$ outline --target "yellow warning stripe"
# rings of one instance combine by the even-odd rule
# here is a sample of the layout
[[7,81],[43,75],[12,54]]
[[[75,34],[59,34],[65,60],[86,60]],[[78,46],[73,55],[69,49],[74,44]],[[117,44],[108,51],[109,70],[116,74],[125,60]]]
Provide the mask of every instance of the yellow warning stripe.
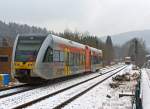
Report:
[[14,67],[16,69],[33,69],[35,63],[33,62],[24,62],[26,63],[20,62],[15,62]]

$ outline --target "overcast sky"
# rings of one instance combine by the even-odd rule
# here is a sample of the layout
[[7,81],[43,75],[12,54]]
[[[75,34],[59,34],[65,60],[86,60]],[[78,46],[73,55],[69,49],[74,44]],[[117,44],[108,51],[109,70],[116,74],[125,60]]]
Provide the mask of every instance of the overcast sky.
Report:
[[45,27],[49,30],[53,30],[57,32],[61,32],[65,29],[68,28],[72,30],[72,31],[77,30],[81,32],[88,31],[92,34],[100,36],[116,34],[118,33],[136,30],[150,29],[150,0],[0,0],[0,20],[5,21],[6,23],[10,22],[14,22],[24,24],[32,25],[36,26]]

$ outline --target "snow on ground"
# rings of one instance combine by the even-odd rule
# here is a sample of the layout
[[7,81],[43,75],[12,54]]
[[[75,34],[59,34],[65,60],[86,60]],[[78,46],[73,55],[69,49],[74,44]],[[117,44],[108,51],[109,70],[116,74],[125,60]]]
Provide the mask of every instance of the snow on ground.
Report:
[[141,72],[142,70],[141,79],[141,96],[140,94],[141,97],[143,109],[150,109],[150,99],[149,101],[150,97],[150,69],[142,69]]
[[131,73],[132,71],[132,66],[134,65],[130,64],[132,65],[127,65],[129,66],[125,68],[124,71],[120,72],[120,76],[122,74],[128,73]]
[[[123,97],[119,98],[119,94],[124,93],[132,93],[134,90],[134,86],[135,88],[136,81],[134,80],[127,82],[123,82],[122,84],[124,85],[120,85],[118,88],[112,89],[114,88],[110,88],[109,84],[112,82],[112,78],[109,79],[96,87],[85,94],[68,105],[63,108],[66,109],[131,109],[132,107],[132,97],[126,96],[128,97]],[[133,74],[133,71],[131,71],[131,65],[129,65],[126,69],[120,72],[120,74],[124,74],[127,70],[132,72]],[[135,72],[137,72],[136,70]]]
[[[85,77],[80,77],[75,79],[66,81],[59,83],[54,84],[52,85],[39,88],[32,90],[17,94],[13,96],[8,97],[1,99],[0,100],[0,108],[2,109],[2,108],[6,109],[15,107],[16,106],[20,105],[33,100],[34,99],[41,98],[39,97],[44,96],[50,93],[52,93],[56,91],[60,90],[64,88],[72,85],[87,79],[93,77],[97,75],[99,75],[99,73],[94,73],[94,74],[83,76]],[[105,72],[110,70],[110,69],[108,70],[108,69],[103,72],[103,73]],[[114,66],[115,69],[118,66]]]
[[123,68],[120,68],[116,70],[111,72],[111,73],[106,74],[92,80],[80,85],[67,90],[63,92],[53,96],[41,101],[42,102],[39,102],[33,105],[28,107],[30,109],[36,109],[34,108],[39,109],[52,109],[61,103],[62,103],[67,100],[76,95],[82,92],[86,89],[87,89],[93,85],[97,83],[110,75],[111,75],[115,72],[120,70],[121,69]]
[[0,96],[2,96],[6,94],[12,93],[24,90],[31,88],[29,87],[20,87],[18,88],[10,89],[8,90],[0,91]]

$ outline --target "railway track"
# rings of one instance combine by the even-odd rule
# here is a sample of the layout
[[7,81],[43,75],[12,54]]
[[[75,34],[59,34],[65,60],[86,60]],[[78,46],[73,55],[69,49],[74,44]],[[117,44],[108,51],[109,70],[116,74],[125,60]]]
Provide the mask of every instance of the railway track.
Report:
[[[35,86],[28,84],[22,84],[24,85],[20,85],[12,87],[5,88],[0,90],[0,99],[6,97],[11,96],[16,94],[25,92],[31,90],[35,89],[36,88],[43,87],[44,85],[37,86],[33,85]],[[106,70],[106,68],[102,68],[104,69],[100,69],[102,70]],[[112,66],[110,67],[108,67],[110,68],[114,67]],[[107,69],[108,69],[108,68],[107,68]]]
[[86,89],[82,91],[74,96],[71,97],[58,105],[53,108],[54,109],[58,109],[62,108],[73,101],[74,100],[86,93],[90,90],[97,86],[98,85],[106,80],[119,72],[125,68],[126,67],[123,68],[116,72],[107,77],[100,81],[92,85]]
[[32,90],[39,87],[40,86],[35,86],[27,85],[28,84],[14,87],[0,91],[0,99],[6,97],[11,96],[16,94],[25,92],[26,91]]
[[[54,92],[54,93],[47,94],[46,96],[43,96],[37,99],[36,99],[24,104],[14,108],[15,109],[24,108],[31,105],[41,101],[45,99],[47,99],[51,97],[56,95],[57,97],[57,94],[61,93],[68,90],[83,84],[94,79],[99,77],[110,72],[110,71],[108,71],[104,73],[105,74],[99,75],[97,76],[84,81],[78,83],[70,86],[62,89]],[[112,70],[111,71],[115,71],[114,70],[119,69],[117,68]],[[59,100],[58,99],[58,101],[59,101]],[[54,107],[53,106],[53,108],[54,108]],[[56,106],[56,108],[57,108],[57,107]]]
[[29,84],[23,84],[14,86],[10,87],[2,88],[1,87],[0,92],[2,91],[6,91],[12,89],[19,88],[20,87],[24,87],[28,85]]
[[106,77],[102,78],[101,77],[95,78],[84,83],[82,83],[73,87],[67,88],[69,89],[63,90],[61,91],[56,94],[52,94],[46,97],[47,98],[42,98],[35,102],[36,101],[30,102],[30,104],[25,104],[14,109],[25,108],[27,107],[27,109],[39,108],[41,109],[42,107],[44,108],[55,109],[59,109],[63,107],[77,98],[84,94],[90,90],[104,81],[111,77],[125,68],[124,66],[123,68],[121,68],[115,72]]
[[[93,76],[93,77],[83,81],[77,83],[73,85],[66,85],[66,87],[65,88],[61,88],[59,85],[53,86],[50,87],[55,87],[55,90],[51,91],[50,89],[48,92],[49,93],[50,91],[50,94],[45,94],[40,96],[40,90],[38,91],[39,93],[38,97],[37,95],[36,98],[32,97],[35,99],[31,100],[23,101],[23,103],[20,102],[13,99],[14,98],[16,98],[17,100],[17,96],[18,94],[8,97],[6,97],[2,99],[0,99],[0,108],[13,108],[15,109],[24,108],[40,101],[44,99],[46,99],[50,97],[51,96],[57,95],[58,94],[69,89],[84,83],[98,77],[106,74],[110,72],[111,71],[113,71],[119,68],[114,68],[114,69],[107,71],[102,74],[96,75],[98,76]],[[25,93],[24,95],[21,93],[20,92],[20,97],[18,97],[19,100],[23,95],[24,97],[22,98],[27,99],[28,96],[29,98],[30,93],[29,95],[27,92],[23,92]],[[32,91],[28,91],[29,93],[31,92],[32,94],[31,95],[35,93],[33,89]],[[11,105],[14,104],[10,101],[13,101],[17,103],[16,105]],[[43,90],[48,88],[44,87],[43,86]],[[26,98],[25,95],[27,95],[27,96]],[[5,104],[9,103],[8,104],[8,105]],[[39,89],[34,89],[37,90]],[[10,102],[5,102],[8,101]],[[59,90],[58,88],[59,86]]]

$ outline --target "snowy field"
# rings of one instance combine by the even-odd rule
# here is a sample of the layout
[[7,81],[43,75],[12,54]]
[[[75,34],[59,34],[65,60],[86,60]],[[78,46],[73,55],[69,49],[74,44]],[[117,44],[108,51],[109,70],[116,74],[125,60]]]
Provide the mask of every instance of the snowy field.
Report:
[[[77,99],[65,107],[63,108],[66,109],[131,109],[132,107],[132,97],[128,96],[119,98],[119,94],[124,93],[133,93],[135,89],[135,87],[136,81],[134,80],[123,82],[122,81],[122,85],[118,86],[120,87],[113,89],[114,88],[110,88],[109,84],[112,83],[112,78],[109,79],[93,89],[94,90],[89,91],[88,93]],[[137,73],[139,72],[137,71],[132,71],[132,67],[130,64],[127,68],[120,72],[120,74],[130,73],[132,74],[136,72]]]

